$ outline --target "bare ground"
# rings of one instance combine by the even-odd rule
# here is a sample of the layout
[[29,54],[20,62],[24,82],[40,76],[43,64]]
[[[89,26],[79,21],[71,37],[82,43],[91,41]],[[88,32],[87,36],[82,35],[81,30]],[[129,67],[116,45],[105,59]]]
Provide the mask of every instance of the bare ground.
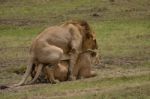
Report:
[[[143,92],[143,94],[147,94],[144,92],[144,90],[143,86],[147,88],[146,86],[149,86],[149,81],[145,81],[141,83],[134,83],[126,82],[118,84],[110,85],[111,86],[96,87],[81,89],[68,90],[61,92],[62,91],[58,92],[54,91],[55,92],[51,92],[51,94],[47,93],[43,94],[39,94],[31,96],[31,97],[27,95],[27,97],[25,98],[32,99],[37,99],[35,98],[42,99],[50,99],[48,98],[57,99],[66,99],[66,97],[75,97],[88,95],[92,95],[96,97],[97,96],[101,94],[104,95],[107,93],[118,92],[122,91],[133,90],[132,93],[134,90],[140,94]],[[105,68],[95,69],[98,74],[98,76],[93,78],[86,79],[74,81],[73,82],[62,82],[61,84],[65,86],[68,84],[76,82],[85,82],[85,83],[97,81],[98,80],[104,82],[110,81],[110,82],[114,79],[119,79],[123,77],[123,79],[128,79],[128,77],[136,77],[141,76],[150,75],[150,69],[148,68],[130,68],[126,69],[116,66],[105,65]],[[29,91],[30,92],[34,91],[33,90],[45,88],[48,86],[53,86],[50,84],[36,84],[34,85],[29,85],[13,88],[6,89],[4,90],[0,90],[0,94],[19,93],[25,93]],[[9,81],[9,85],[12,85],[11,81],[10,83]],[[20,79],[22,77],[19,73],[20,77],[19,75]],[[15,79],[13,78],[9,78],[13,80]],[[57,86],[57,83],[56,85],[55,84],[54,86]],[[142,91],[141,89],[142,88],[143,88]],[[148,96],[149,94],[147,92]],[[16,82],[15,80],[14,82]],[[140,89],[138,89],[139,87]]]

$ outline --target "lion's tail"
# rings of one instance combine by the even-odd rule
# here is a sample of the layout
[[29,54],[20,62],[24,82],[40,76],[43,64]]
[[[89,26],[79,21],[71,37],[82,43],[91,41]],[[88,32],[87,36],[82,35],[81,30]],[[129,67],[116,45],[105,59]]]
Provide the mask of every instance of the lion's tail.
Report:
[[33,84],[38,78],[41,73],[43,66],[43,64],[39,64],[38,67],[38,68],[34,77],[32,80],[32,81],[29,82],[29,84]]
[[11,87],[15,87],[24,85],[27,79],[31,73],[32,69],[34,65],[33,63],[33,59],[30,59],[29,64],[27,67],[26,71],[22,79],[18,84],[15,84]]

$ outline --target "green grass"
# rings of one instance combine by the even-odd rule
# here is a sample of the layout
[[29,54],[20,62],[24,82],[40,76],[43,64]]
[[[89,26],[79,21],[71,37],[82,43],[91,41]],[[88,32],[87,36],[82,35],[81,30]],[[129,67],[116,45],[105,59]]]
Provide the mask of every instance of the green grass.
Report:
[[43,29],[49,26],[54,25],[58,25],[69,19],[83,19],[88,21],[92,28],[96,33],[96,37],[98,42],[99,48],[99,52],[102,58],[101,61],[106,67],[101,69],[96,69],[98,76],[93,78],[71,82],[66,82],[53,85],[48,84],[28,86],[11,89],[2,91],[0,89],[0,99],[17,99],[48,98],[69,98],[77,99],[75,98],[84,99],[100,99],[149,99],[150,97],[149,91],[150,91],[149,83],[150,79],[149,72],[150,74],[150,10],[150,0],[113,0],[116,2],[111,2],[111,0],[45,0],[2,0],[0,3],[0,68],[0,84],[8,84],[17,83],[21,79],[22,75],[17,75],[16,72],[23,71],[27,63],[29,54],[29,48],[32,41]]
[[[149,35],[150,28],[150,24],[148,20],[138,20],[134,21],[112,21],[97,23],[93,26],[95,29],[96,30],[99,43],[99,44],[102,49],[102,51],[106,51],[101,53],[106,54],[107,54],[111,56],[126,56],[127,52],[130,55],[134,54],[133,51],[135,52],[135,50],[139,51],[143,51],[143,47],[146,46],[147,48],[150,44]],[[135,49],[136,48],[138,49]],[[109,52],[111,53],[108,53]]]
[[[97,92],[97,95],[94,97],[102,97],[113,96],[113,94],[109,93],[109,90],[112,91],[114,90],[115,95],[118,96],[115,94],[119,92],[116,91],[121,88],[125,89],[135,87],[142,85],[149,85],[148,82],[150,79],[150,77],[147,75],[142,75],[138,76],[127,76],[129,77],[123,76],[125,77],[109,78],[99,79],[88,81],[85,80],[79,81],[70,82],[62,83],[54,85],[51,86],[51,85],[48,86],[44,85],[40,87],[37,87],[29,88],[27,92],[27,90],[22,91],[15,93],[17,92],[9,92],[9,96],[8,93],[6,93],[0,94],[0,98],[5,99],[12,97],[12,99],[18,99],[28,97],[39,97],[37,96],[44,97],[48,97],[50,96],[55,97],[59,96],[59,98],[62,97],[67,97],[71,95],[68,94],[72,94],[71,96],[73,96],[75,98],[79,97],[81,98],[92,97],[88,99],[91,99],[95,93],[94,91],[99,92],[100,90],[101,94],[100,96]],[[148,86],[145,91],[146,92],[148,93],[149,89],[150,90]],[[81,96],[78,96],[78,92],[82,93]],[[108,90],[108,91],[108,95],[105,94],[107,91],[104,90]],[[132,95],[135,97],[136,97],[136,93]],[[125,91],[127,94],[125,95],[130,94]],[[119,95],[122,96],[121,92]],[[147,94],[146,94],[147,96],[149,95]],[[29,85],[28,87],[30,87]],[[27,89],[26,87],[25,89]],[[90,96],[89,94],[90,92]],[[144,92],[143,94],[145,94]],[[92,93],[94,94],[91,94]],[[87,94],[89,95],[86,95]]]
[[[105,91],[100,93],[101,92],[96,92],[92,94],[88,94],[79,96],[74,96],[70,98],[74,99],[78,98],[79,99],[87,98],[85,99],[119,99],[117,98],[122,99],[149,99],[150,97],[150,93],[149,95],[150,88],[146,86],[149,86],[149,84],[140,84],[142,85],[137,85],[136,87],[136,85],[133,87],[134,86],[130,87],[129,86],[118,90],[117,89],[111,90],[107,90],[109,91],[105,90]],[[69,99],[70,97],[69,98],[65,97],[65,99]]]

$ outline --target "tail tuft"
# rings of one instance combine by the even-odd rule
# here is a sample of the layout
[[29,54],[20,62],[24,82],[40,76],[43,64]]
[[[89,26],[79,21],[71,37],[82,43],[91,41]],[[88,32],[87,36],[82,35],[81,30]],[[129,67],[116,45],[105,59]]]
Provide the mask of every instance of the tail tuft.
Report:
[[10,87],[7,87],[9,86],[4,85],[0,85],[0,90],[2,90]]

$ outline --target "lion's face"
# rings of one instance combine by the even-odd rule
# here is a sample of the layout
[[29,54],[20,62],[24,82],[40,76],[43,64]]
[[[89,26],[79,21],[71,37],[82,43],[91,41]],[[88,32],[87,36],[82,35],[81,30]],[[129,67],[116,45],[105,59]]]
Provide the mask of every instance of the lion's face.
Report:
[[91,49],[98,49],[98,47],[96,39],[96,33],[92,31],[91,27],[89,25],[86,21],[82,21],[78,24],[82,27],[80,27],[81,33],[83,33],[84,37],[83,35],[83,48],[84,50]]
[[92,49],[98,49],[98,46],[96,38],[96,34],[97,33],[93,32],[91,37],[92,41],[91,39],[92,45]]
[[95,34],[94,32],[89,34],[88,34],[84,41],[83,42],[83,49],[86,49],[84,50],[89,49],[94,49],[92,50],[97,49],[98,49],[98,47]]

